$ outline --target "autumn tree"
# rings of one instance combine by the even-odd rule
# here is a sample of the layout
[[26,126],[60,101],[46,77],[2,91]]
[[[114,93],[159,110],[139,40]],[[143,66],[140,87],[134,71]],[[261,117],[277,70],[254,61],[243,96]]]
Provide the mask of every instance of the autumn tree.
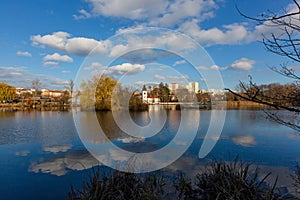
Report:
[[16,88],[7,84],[3,82],[0,82],[0,101],[13,100],[15,98],[16,94]]
[[[80,98],[81,106],[85,109],[106,110],[111,110],[111,106],[112,100],[116,100],[113,97],[113,92],[115,88],[115,87],[119,87],[117,81],[110,78],[111,77],[102,76],[99,78],[95,76],[91,79],[86,81],[81,82],[81,91]],[[119,103],[114,101],[113,101],[113,103]]]
[[170,91],[167,84],[163,84],[162,81],[159,85],[158,90],[158,95],[160,99],[161,102],[167,102],[169,101],[169,97]]
[[[243,99],[267,105],[273,108],[286,110],[290,112],[291,119],[286,119],[282,117],[275,112],[266,112],[269,118],[274,120],[284,125],[291,127],[299,132],[300,130],[300,123],[299,116],[300,110],[299,106],[300,90],[300,77],[287,63],[283,63],[279,66],[273,66],[269,68],[273,71],[291,79],[290,89],[286,91],[278,92],[279,88],[274,86],[272,90],[277,90],[277,93],[272,92],[270,88],[266,90],[265,88],[256,84],[251,77],[249,83],[240,82],[240,88],[242,89],[242,93],[238,93],[230,89],[227,89],[229,92]],[[267,50],[279,56],[282,56],[289,59],[293,63],[300,64],[300,6],[297,0],[293,0],[294,9],[288,10],[283,10],[277,13],[273,12],[269,12],[262,14],[258,17],[250,17],[243,13],[239,10],[240,14],[245,17],[256,22],[261,25],[272,27],[273,33],[267,35],[263,35],[263,39],[262,42]]]

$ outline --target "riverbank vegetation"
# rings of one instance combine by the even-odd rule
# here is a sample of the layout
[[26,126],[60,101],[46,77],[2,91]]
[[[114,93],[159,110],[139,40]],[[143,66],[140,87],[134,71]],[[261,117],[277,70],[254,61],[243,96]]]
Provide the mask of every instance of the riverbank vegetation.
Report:
[[[68,196],[69,200],[86,199],[104,199],[108,200],[123,199],[147,199],[151,200],[166,199],[181,199],[183,200],[194,199],[198,200],[217,199],[227,200],[232,199],[264,200],[299,199],[289,192],[284,192],[277,185],[277,179],[273,182],[268,181],[271,173],[262,176],[259,171],[259,168],[236,159],[232,162],[218,161],[213,161],[202,170],[194,177],[190,178],[182,173],[178,173],[176,177],[171,177],[163,176],[157,173],[137,174],[115,171],[108,173],[100,173],[99,169],[95,171],[89,176],[88,181],[83,183],[82,189],[74,189],[72,186]],[[300,167],[295,170],[295,180],[300,180]],[[295,184],[295,190],[299,189],[299,185]]]

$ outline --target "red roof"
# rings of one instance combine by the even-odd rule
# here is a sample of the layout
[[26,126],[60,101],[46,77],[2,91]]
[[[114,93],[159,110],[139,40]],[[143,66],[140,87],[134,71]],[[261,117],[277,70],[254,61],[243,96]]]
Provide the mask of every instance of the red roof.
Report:
[[142,91],[147,91],[145,84],[142,89]]

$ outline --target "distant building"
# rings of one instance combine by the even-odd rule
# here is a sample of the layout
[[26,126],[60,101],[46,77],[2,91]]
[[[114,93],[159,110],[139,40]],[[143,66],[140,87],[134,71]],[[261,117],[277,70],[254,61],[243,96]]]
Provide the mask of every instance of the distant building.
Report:
[[169,83],[168,85],[171,93],[175,94],[177,89],[179,88],[179,87],[178,83],[172,82],[174,83]]
[[158,104],[160,102],[160,98],[156,95],[148,94],[147,97],[147,103],[156,104]]
[[142,89],[142,99],[144,103],[155,104],[159,103],[160,102],[160,98],[156,95],[155,95],[148,93],[148,92],[145,85],[144,85]]
[[34,91],[31,89],[17,88],[16,89],[16,94],[17,96],[21,96],[27,94],[33,94]]
[[66,90],[54,90],[42,89],[41,92],[41,96],[44,98],[59,98],[63,96],[64,96]]
[[194,93],[198,93],[199,89],[199,83],[197,82],[190,82],[188,86],[188,88],[189,92]]

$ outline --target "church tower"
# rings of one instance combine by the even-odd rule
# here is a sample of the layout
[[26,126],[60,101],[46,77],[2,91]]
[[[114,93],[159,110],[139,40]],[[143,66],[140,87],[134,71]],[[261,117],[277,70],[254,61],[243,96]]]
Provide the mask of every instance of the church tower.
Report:
[[143,102],[147,102],[147,94],[148,96],[147,91],[145,84],[142,89],[142,96]]

